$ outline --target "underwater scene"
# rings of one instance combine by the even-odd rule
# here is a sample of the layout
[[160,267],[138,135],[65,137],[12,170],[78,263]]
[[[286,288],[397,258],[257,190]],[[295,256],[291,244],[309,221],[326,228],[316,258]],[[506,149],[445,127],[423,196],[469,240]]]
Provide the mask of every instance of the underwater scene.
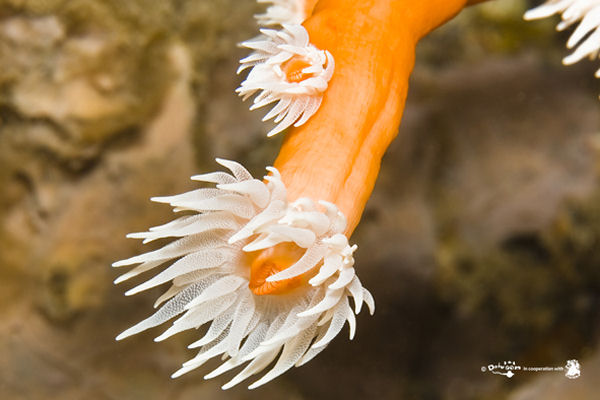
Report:
[[267,399],[584,400],[596,398],[600,371],[600,97],[600,0],[84,0],[0,0],[0,400],[118,400]]

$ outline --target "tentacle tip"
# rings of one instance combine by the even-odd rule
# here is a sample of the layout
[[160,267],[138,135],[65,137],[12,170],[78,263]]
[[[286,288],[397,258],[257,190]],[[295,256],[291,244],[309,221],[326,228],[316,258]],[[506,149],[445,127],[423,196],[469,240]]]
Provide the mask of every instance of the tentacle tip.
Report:
[[139,290],[136,290],[136,288],[132,288],[134,289],[131,289],[125,292],[124,295],[130,297],[128,296],[132,296],[140,292]]
[[116,285],[117,285],[125,281],[127,279],[122,276],[117,277],[114,281],[113,279],[113,284]]
[[111,267],[117,268],[115,267],[120,267],[128,265],[124,260],[119,260],[121,261],[112,262]]
[[183,368],[177,371],[172,374],[171,374],[170,378],[172,379],[176,379],[185,374],[186,372],[187,371],[182,371],[183,369]]
[[263,385],[265,383],[259,383],[259,381],[256,382],[248,386],[249,391],[250,390],[253,390]]
[[166,332],[154,338],[153,341],[157,343],[163,341],[169,337],[171,336]]

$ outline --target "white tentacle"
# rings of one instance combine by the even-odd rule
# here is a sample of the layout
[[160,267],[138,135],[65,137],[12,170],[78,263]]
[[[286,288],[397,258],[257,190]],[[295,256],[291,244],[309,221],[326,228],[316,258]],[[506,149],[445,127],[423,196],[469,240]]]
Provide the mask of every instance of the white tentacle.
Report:
[[[345,218],[334,204],[302,198],[290,203],[286,199],[286,190],[278,170],[268,167],[269,175],[262,180],[254,179],[244,167],[233,161],[217,160],[232,173],[218,172],[200,175],[194,179],[216,184],[216,188],[200,189],[179,195],[159,198],[155,200],[197,211],[194,215],[181,217],[172,222],[129,236],[147,241],[175,238],[172,242],[159,249],[114,263],[115,267],[137,265],[114,282],[119,283],[152,270],[160,269],[155,275],[126,293],[130,295],[169,282],[171,287],[155,302],[158,309],[149,317],[118,336],[120,340],[174,319],[172,326],[154,340],[161,341],[182,331],[205,327],[201,337],[188,347],[198,349],[198,354],[172,375],[178,377],[201,366],[212,357],[222,357],[223,364],[205,377],[212,378],[249,361],[249,364],[222,388],[228,388],[265,369],[273,360],[277,360],[273,368],[249,387],[257,387],[275,378],[293,366],[299,366],[316,356],[339,333],[347,320],[350,327],[350,339],[354,336],[356,322],[349,298],[354,300],[354,311],[358,313],[363,302],[373,309],[373,298],[356,277],[353,256],[356,246],[351,246],[344,234]],[[263,296],[254,294],[249,287],[251,266],[244,253],[268,248],[279,243],[292,243],[305,250],[304,255],[288,268],[266,278],[270,282],[306,275],[308,283],[287,294]]]

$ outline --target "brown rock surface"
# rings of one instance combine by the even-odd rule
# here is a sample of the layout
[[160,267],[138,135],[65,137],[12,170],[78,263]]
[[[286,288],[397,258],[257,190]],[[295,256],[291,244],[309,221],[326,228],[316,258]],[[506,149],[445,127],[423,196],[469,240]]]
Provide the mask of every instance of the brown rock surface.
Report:
[[[553,35],[551,23],[525,24],[519,20],[526,2],[509,0],[472,9],[422,44],[401,132],[384,159],[381,176],[353,241],[359,244],[357,266],[362,281],[375,295],[377,306],[375,317],[359,316],[357,338],[351,343],[341,334],[322,356],[251,393],[243,386],[224,393],[219,388],[224,379],[204,381],[202,371],[173,381],[168,376],[192,354],[185,348],[193,331],[155,345],[156,331],[117,343],[114,336],[148,314],[158,291],[125,299],[125,288],[111,285],[118,272],[108,267],[113,261],[142,251],[140,243],[123,238],[127,232],[144,230],[172,218],[168,207],[149,203],[150,196],[182,192],[194,186],[187,178],[197,172],[215,170],[214,156],[239,159],[258,176],[275,157],[278,140],[266,140],[260,112],[250,113],[233,92],[240,79],[233,74],[242,52],[234,44],[256,33],[251,15],[258,10],[252,0],[148,1],[51,0],[43,1],[0,0],[0,317],[0,399],[172,399],[491,398],[587,398],[597,374],[600,303],[600,192],[599,188],[600,114],[591,64],[564,69],[559,63],[564,40]],[[520,374],[511,379],[481,372],[481,366],[512,359],[527,365],[560,365],[575,357],[583,364],[580,380]]]

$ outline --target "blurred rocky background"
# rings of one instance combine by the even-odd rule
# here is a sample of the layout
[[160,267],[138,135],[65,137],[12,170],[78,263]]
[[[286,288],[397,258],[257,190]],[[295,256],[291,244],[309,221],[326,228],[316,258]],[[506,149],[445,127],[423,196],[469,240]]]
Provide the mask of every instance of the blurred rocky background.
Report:
[[[159,345],[152,342],[157,330],[117,343],[114,336],[150,313],[157,291],[129,298],[123,297],[124,287],[113,287],[112,262],[144,250],[140,243],[123,237],[171,219],[169,207],[149,203],[150,196],[178,193],[193,188],[189,175],[215,169],[214,156],[240,160],[259,176],[274,159],[279,140],[266,140],[261,111],[252,113],[233,93],[242,78],[235,75],[237,60],[246,53],[235,44],[257,34],[252,15],[261,9],[251,0],[0,0],[0,355],[0,398],[5,399],[387,399],[592,399],[600,373],[600,151],[600,85],[592,78],[597,63],[585,62],[567,69],[560,64],[567,35],[554,32],[555,20],[525,23],[521,14],[535,3],[522,0],[499,0],[470,9],[421,43],[401,132],[384,159],[381,175],[353,241],[359,244],[357,262],[362,280],[378,300],[375,317],[360,315],[356,340],[340,335],[319,358],[252,392],[241,386],[225,393],[218,389],[225,380],[204,381],[201,371],[173,381],[168,377],[189,356],[190,335],[183,334]],[[519,372],[512,378],[481,371],[482,366],[512,360],[523,366],[564,366],[568,359],[580,360],[582,377],[571,381],[561,372]]]

